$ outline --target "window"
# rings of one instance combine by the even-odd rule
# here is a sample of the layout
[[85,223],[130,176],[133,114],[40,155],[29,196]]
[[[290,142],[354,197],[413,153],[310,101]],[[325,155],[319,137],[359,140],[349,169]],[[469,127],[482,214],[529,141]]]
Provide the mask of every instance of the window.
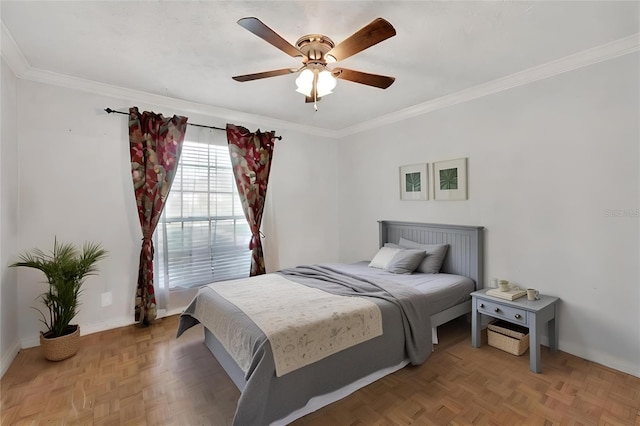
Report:
[[176,174],[155,234],[156,260],[156,274],[158,286],[164,289],[193,288],[216,281],[247,277],[250,271],[251,253],[248,247],[251,233],[243,212],[234,179],[226,139],[223,132],[190,127],[186,135]]

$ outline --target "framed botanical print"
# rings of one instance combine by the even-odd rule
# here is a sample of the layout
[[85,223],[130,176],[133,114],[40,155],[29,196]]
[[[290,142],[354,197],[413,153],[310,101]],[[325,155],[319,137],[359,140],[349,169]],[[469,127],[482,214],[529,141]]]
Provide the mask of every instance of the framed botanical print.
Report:
[[428,186],[427,163],[423,164],[400,166],[400,196],[401,200],[428,200]]
[[467,158],[458,159],[438,162],[433,163],[434,200],[467,200]]

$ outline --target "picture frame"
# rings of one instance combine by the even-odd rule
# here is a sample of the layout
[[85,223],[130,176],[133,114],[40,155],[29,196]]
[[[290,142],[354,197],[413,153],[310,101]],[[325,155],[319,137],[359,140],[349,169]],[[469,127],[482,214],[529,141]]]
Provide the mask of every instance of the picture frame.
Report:
[[423,164],[417,164],[401,166],[399,169],[400,199],[406,201],[420,201],[428,199],[428,176],[427,172],[428,168],[427,162]]
[[445,200],[452,201],[467,200],[468,196],[467,191],[467,158],[460,158],[458,159],[436,162],[432,164],[434,187],[433,185],[434,193],[434,200]]

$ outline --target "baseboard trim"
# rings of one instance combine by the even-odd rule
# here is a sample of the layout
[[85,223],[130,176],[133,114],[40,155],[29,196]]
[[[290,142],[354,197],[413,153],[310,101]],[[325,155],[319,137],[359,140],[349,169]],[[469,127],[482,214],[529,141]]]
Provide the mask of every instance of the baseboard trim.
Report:
[[560,350],[585,360],[598,364],[602,366],[640,378],[640,365],[628,361],[612,354],[599,351],[593,351],[593,349],[585,347],[581,345],[567,344],[562,344],[562,339],[560,342]]
[[0,379],[9,368],[11,364],[17,355],[20,351],[20,341],[16,340],[11,346],[8,351],[5,352],[0,361]]
[[176,308],[163,311],[159,311],[159,313],[158,317],[161,318],[176,315],[182,314],[183,313],[185,308],[183,307],[179,307],[181,308]]
[[131,325],[136,323],[132,315],[131,317],[124,317],[108,321],[104,321],[90,324],[81,324],[81,335],[86,335]]
[[[80,324],[81,331],[81,335],[86,335],[131,325],[135,323],[133,317],[123,317],[121,318],[88,324]],[[23,338],[20,341],[20,347],[24,349],[40,346],[39,335]]]
[[[88,324],[80,324],[81,331],[81,335],[86,335],[131,325],[136,323],[132,315],[116,319]],[[16,355],[20,348],[25,349],[40,346],[39,335],[24,338],[14,344],[17,348]],[[167,311],[161,310],[158,311],[158,318],[179,314],[183,312],[184,307],[172,309]],[[13,360],[14,354],[11,360]]]

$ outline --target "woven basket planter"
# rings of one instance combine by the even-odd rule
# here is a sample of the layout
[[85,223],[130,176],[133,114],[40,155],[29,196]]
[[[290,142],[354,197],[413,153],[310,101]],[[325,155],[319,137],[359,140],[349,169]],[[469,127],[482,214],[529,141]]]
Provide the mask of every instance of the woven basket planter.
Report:
[[58,337],[49,338],[45,337],[45,334],[40,333],[40,344],[42,353],[47,360],[54,361],[60,361],[73,356],[78,352],[80,345],[80,329],[79,325],[70,325],[69,328],[75,327],[75,332]]

